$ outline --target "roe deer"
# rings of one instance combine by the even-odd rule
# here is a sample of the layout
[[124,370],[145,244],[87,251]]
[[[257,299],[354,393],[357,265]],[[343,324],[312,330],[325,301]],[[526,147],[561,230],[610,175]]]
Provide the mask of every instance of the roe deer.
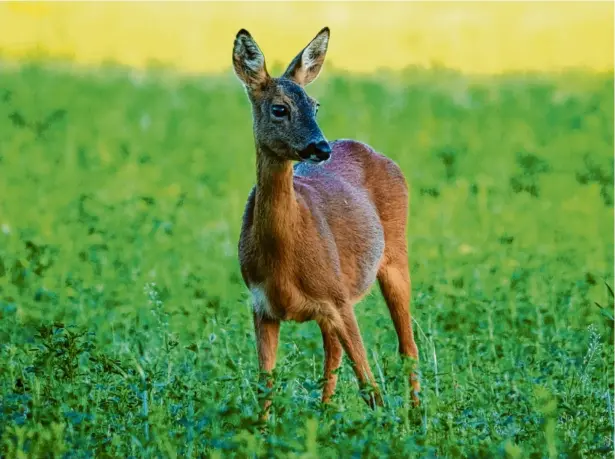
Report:
[[[251,104],[256,152],[256,185],[250,193],[245,210],[238,249],[243,279],[252,294],[254,322],[259,364],[263,375],[270,374],[275,365],[281,320],[299,321],[316,320],[321,330],[325,352],[323,402],[327,403],[334,392],[343,349],[351,359],[356,376],[363,387],[371,385],[372,393],[366,400],[371,407],[383,402],[369,366],[353,307],[367,292],[377,277],[397,333],[400,353],[418,362],[418,351],[413,335],[410,311],[410,283],[406,236],[408,205],[408,190],[402,171],[393,161],[364,144],[350,140],[327,142],[315,119],[319,104],[302,89],[319,75],[326,53],[329,39],[329,28],[324,28],[292,61],[281,78],[273,78],[268,74],[263,54],[251,35],[244,28],[238,32],[234,41],[233,64],[235,72],[244,85]],[[412,370],[409,374],[414,403],[418,404],[419,382]],[[271,401],[266,399],[263,406],[266,419]],[[269,376],[266,383],[271,387],[272,382]]]

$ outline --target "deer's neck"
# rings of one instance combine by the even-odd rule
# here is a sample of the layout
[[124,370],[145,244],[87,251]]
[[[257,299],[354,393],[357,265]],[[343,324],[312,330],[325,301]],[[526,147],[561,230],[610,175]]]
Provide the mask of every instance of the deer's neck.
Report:
[[257,178],[254,217],[254,226],[258,240],[269,249],[277,252],[282,246],[292,244],[292,238],[295,233],[294,227],[297,216],[297,203],[293,183],[293,170],[291,161],[271,159],[257,149]]

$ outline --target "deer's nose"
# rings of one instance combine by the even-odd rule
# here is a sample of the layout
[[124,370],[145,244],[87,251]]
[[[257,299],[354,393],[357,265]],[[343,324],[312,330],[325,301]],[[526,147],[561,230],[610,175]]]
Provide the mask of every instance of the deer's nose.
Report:
[[303,159],[315,163],[319,163],[325,161],[329,159],[331,155],[331,149],[328,142],[324,140],[319,141],[310,143],[304,150],[299,153],[299,156]]

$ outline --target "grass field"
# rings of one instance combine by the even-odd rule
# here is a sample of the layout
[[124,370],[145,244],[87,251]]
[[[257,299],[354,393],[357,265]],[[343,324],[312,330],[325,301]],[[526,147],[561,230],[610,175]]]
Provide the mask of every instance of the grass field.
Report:
[[249,102],[233,76],[187,78],[156,72],[133,74],[116,68],[81,74],[34,64],[0,70],[0,454],[4,457],[476,457],[613,457],[613,297],[605,283],[613,287],[613,76],[580,73],[470,78],[446,71],[416,71],[370,78],[324,75],[309,91],[321,101],[320,122],[327,137],[362,139],[397,161],[405,172],[412,192],[409,230],[416,338],[421,352],[422,409],[411,409],[392,324],[377,288],[356,309],[371,363],[385,397],[385,408],[372,412],[362,402],[348,361],[342,366],[337,395],[326,410],[319,404],[323,353],[317,324],[283,324],[273,416],[263,433],[257,419],[257,368],[250,310],[235,254],[243,205],[256,176]]

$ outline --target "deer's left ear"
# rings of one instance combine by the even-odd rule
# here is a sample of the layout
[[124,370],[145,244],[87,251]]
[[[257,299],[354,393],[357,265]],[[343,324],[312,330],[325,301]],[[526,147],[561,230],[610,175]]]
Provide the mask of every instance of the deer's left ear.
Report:
[[294,81],[301,86],[306,86],[317,78],[320,72],[326,55],[330,33],[329,28],[325,27],[315,37],[293,60],[288,67],[283,76],[284,77]]

